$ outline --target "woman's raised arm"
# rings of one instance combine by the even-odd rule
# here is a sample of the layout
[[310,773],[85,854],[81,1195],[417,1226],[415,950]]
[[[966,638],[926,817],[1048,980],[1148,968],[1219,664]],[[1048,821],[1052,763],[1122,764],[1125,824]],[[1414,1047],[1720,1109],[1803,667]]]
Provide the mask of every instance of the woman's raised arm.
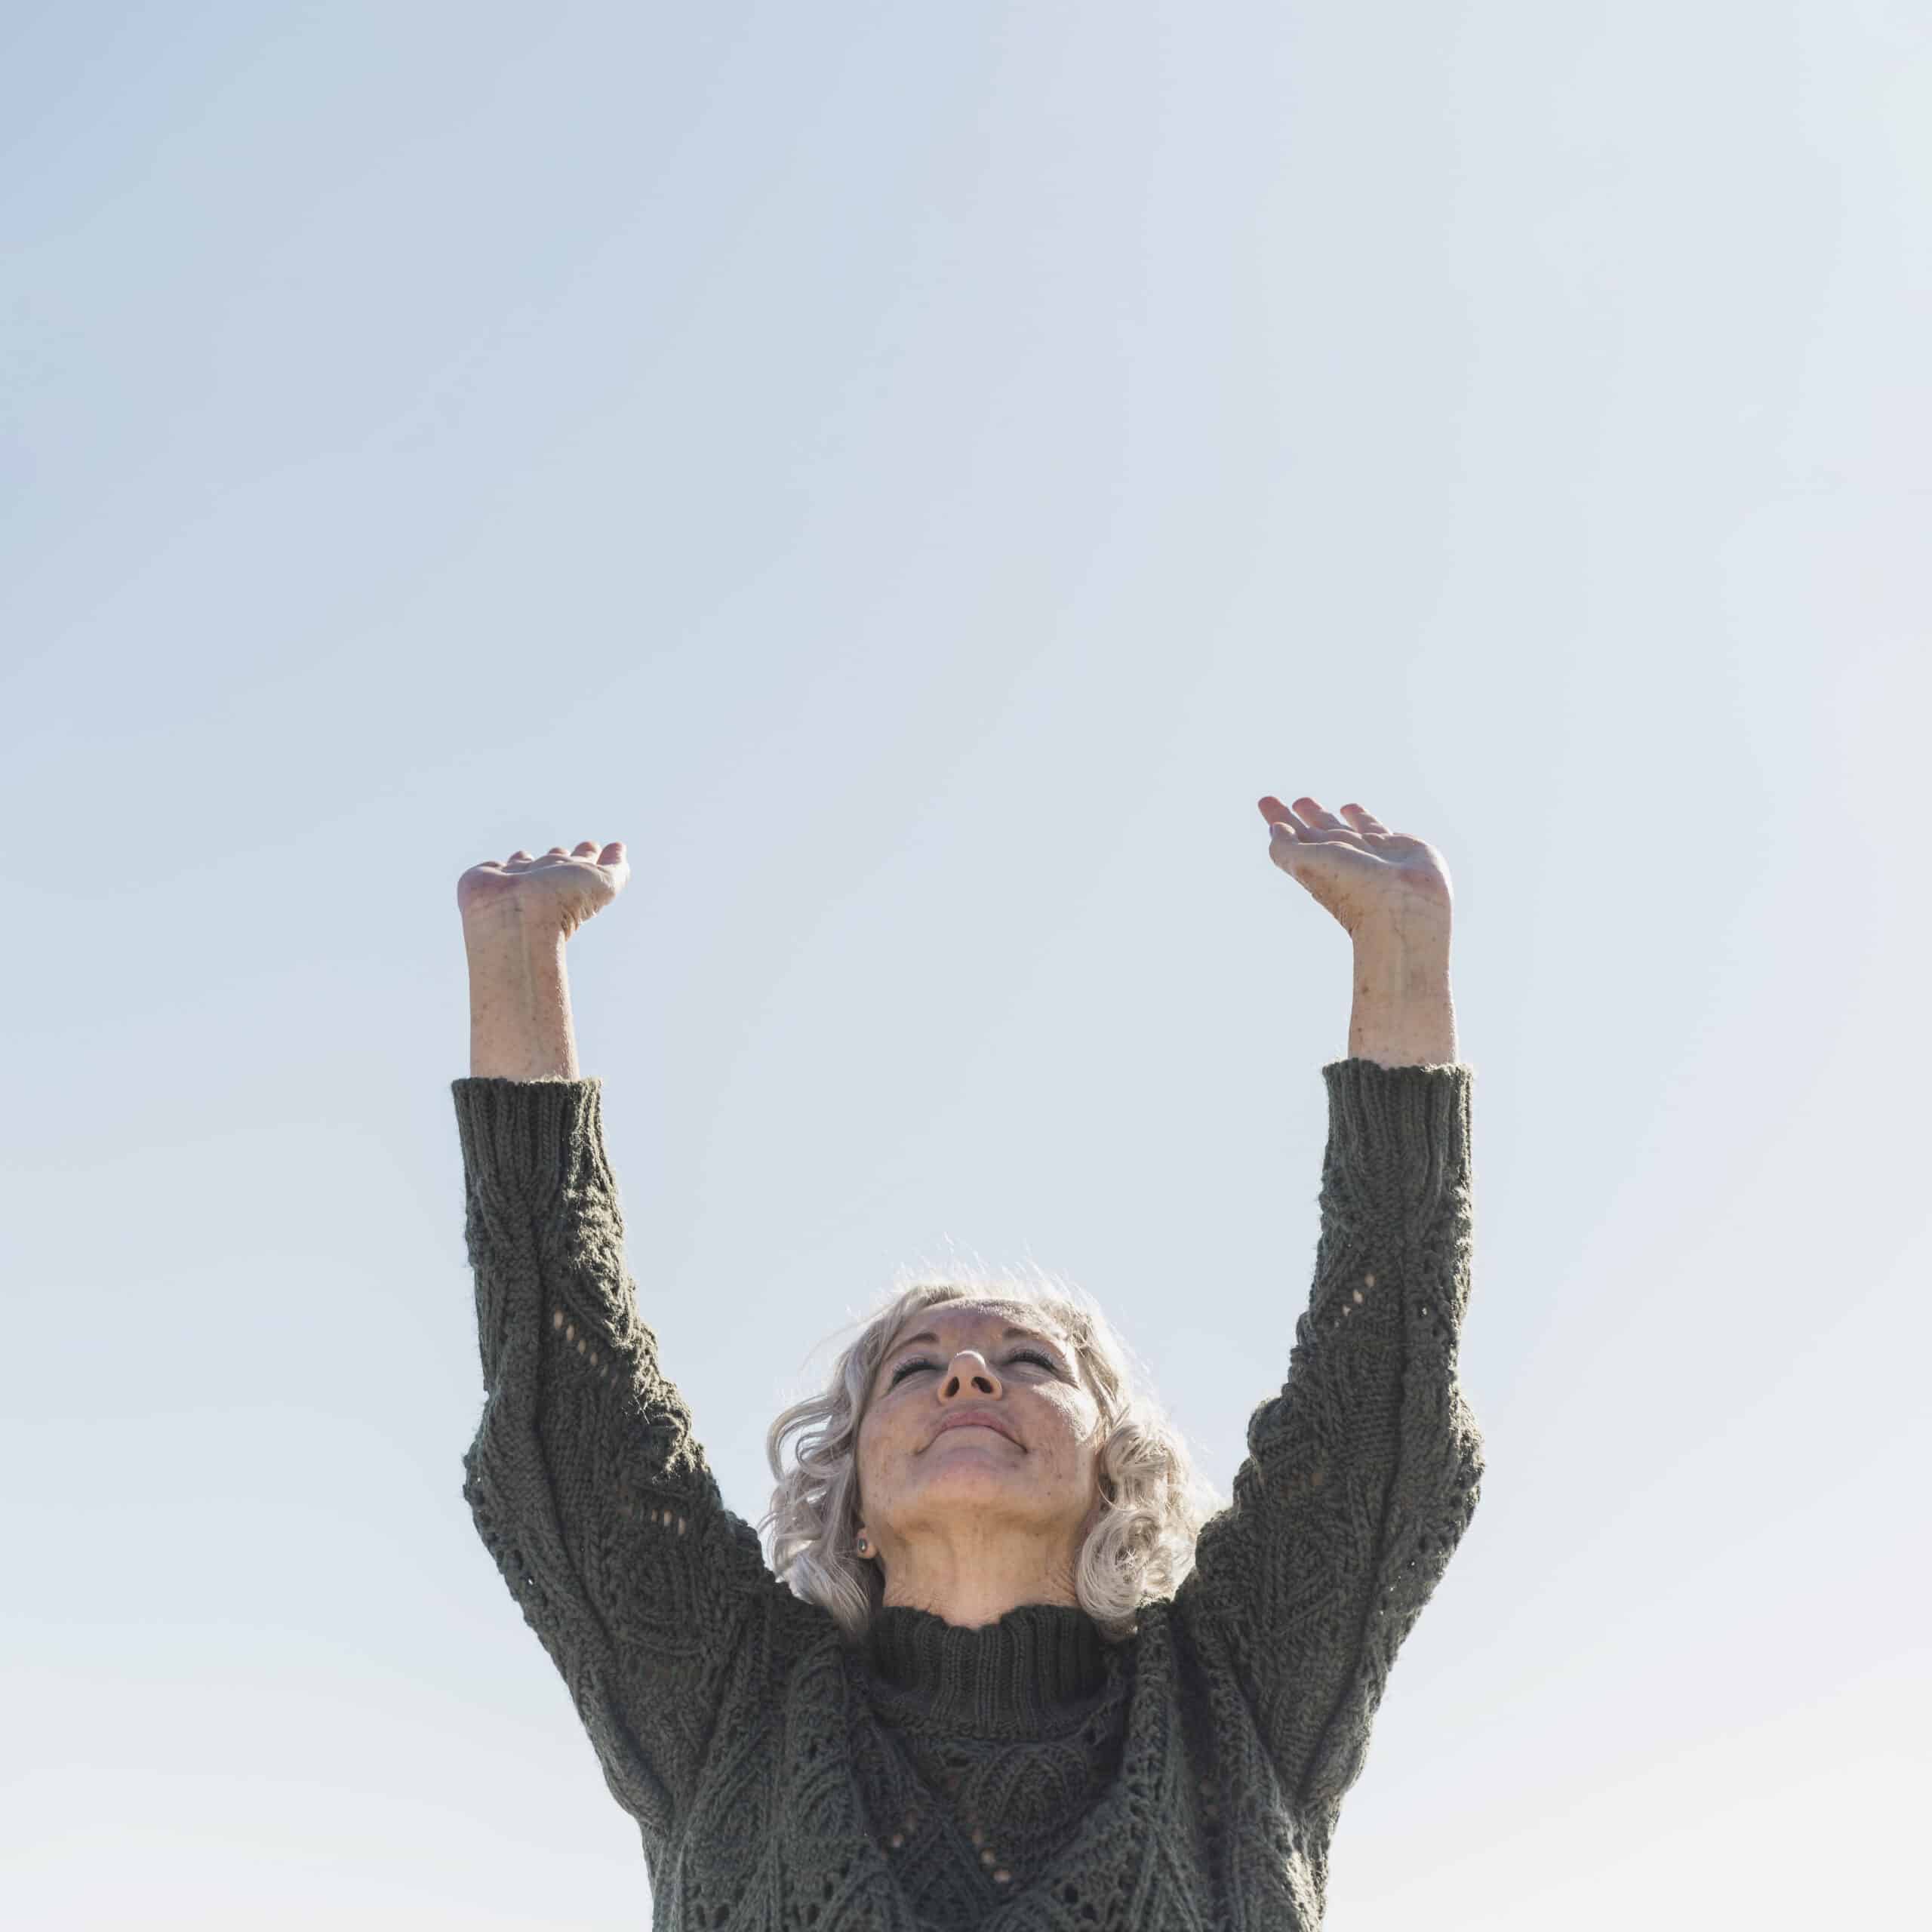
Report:
[[663,1373],[624,1263],[623,1217],[602,1133],[600,1082],[579,1076],[562,955],[571,933],[616,896],[628,875],[622,846],[585,844],[471,868],[458,884],[472,987],[472,1075],[452,1083],[466,1176],[466,1241],[475,1276],[478,1339],[486,1400],[465,1464],[464,1494],[485,1546],[567,1684],[614,1793],[641,1826],[647,1847],[663,1845],[696,1792],[726,1700],[734,1696],[758,1706],[820,1611],[792,1595],[765,1564],[755,1531],[726,1509],[678,1392]]
[[1439,1580],[1474,1512],[1483,1469],[1482,1438],[1457,1385],[1457,1355],[1471,1259],[1470,1069],[1458,1064],[1448,977],[1448,881],[1438,854],[1418,840],[1397,838],[1354,805],[1352,832],[1309,798],[1296,801],[1299,819],[1270,798],[1271,856],[1346,925],[1355,946],[1349,1057],[1323,1067],[1331,1114],[1313,1291],[1296,1327],[1285,1384],[1253,1414],[1231,1506],[1204,1526],[1176,1607],[1201,1641],[1227,1656],[1258,1723],[1264,1748],[1287,1792],[1329,1824],[1363,1765],[1371,1725],[1395,1654]]

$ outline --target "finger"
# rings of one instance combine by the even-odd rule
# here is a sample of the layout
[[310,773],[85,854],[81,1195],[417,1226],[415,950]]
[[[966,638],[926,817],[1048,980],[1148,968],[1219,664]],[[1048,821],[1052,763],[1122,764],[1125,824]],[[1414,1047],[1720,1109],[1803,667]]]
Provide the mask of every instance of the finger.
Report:
[[1358,829],[1364,832],[1387,835],[1388,829],[1377,818],[1358,804],[1343,804],[1340,810]]
[[1314,829],[1328,831],[1347,829],[1341,820],[1321,807],[1317,800],[1306,795],[1294,801],[1295,809],[1306,825]]
[[621,865],[626,861],[626,849],[623,841],[614,841],[603,848],[599,855],[600,863],[607,865]]
[[545,856],[570,856],[568,849],[559,843],[548,849]]
[[1310,885],[1312,873],[1319,873],[1324,863],[1321,857],[1321,847],[1308,842],[1305,837],[1286,824],[1277,824],[1272,829],[1269,841],[1269,857],[1277,867],[1300,884]]
[[523,848],[519,848],[510,855],[508,863],[531,860],[533,855],[528,851]]
[[579,857],[596,857],[599,849],[596,841],[586,839],[580,842],[572,851],[571,856]]
[[1345,828],[1332,830],[1315,828],[1295,829],[1286,825],[1278,825],[1272,829],[1270,845],[1271,856],[1291,862],[1323,861],[1325,855],[1340,850],[1366,857],[1370,849],[1364,836]]
[[1294,814],[1276,797],[1269,794],[1257,801],[1265,820],[1272,826],[1286,825],[1292,830],[1300,829]]

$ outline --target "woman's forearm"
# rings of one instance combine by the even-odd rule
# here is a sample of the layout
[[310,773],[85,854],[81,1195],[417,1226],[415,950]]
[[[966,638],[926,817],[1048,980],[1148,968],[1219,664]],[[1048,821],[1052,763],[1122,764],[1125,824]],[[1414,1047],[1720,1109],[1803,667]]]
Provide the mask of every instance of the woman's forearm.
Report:
[[1354,1001],[1349,1037],[1349,1054],[1390,1066],[1455,1063],[1458,1057],[1447,932],[1376,928],[1364,928],[1354,942]]
[[525,1081],[580,1078],[565,960],[565,937],[552,927],[528,931],[521,919],[507,915],[465,921],[464,933],[471,995],[471,1075]]

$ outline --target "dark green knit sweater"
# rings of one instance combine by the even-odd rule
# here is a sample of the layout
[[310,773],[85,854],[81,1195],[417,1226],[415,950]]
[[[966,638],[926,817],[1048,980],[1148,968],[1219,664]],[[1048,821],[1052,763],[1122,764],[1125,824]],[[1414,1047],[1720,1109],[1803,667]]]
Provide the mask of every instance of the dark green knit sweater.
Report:
[[455,1081],[486,1400],[463,1492],[509,1589],[565,1680],[613,1794],[639,1826],[660,1932],[1312,1932],[1322,1916],[1330,1841],[1343,1796],[1358,1776],[1391,1664],[1471,1520],[1483,1466],[1481,1436],[1457,1386],[1457,1351],[1472,1258],[1469,1066],[1395,1067],[1352,1057],[1323,1067],[1330,1109],[1312,1297],[1296,1324],[1284,1386],[1254,1411],[1231,1506],[1204,1526],[1193,1571],[1174,1597],[1143,1606],[1131,1639],[1109,1644],[1082,1611],[1029,1604],[977,1629],[906,1607],[884,1610],[862,1647],[770,1571],[753,1527],[727,1509],[625,1271],[618,1194],[602,1140],[599,1081]]

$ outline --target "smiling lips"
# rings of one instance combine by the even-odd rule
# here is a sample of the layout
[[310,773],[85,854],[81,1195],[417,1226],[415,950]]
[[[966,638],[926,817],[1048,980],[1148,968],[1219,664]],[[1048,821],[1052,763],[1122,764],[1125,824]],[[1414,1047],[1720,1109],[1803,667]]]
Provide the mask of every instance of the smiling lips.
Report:
[[975,1426],[987,1428],[1000,1434],[1019,1447],[1017,1439],[1001,1419],[986,1411],[967,1411],[947,1418],[935,1432],[934,1440],[937,1440],[937,1435],[954,1429]]

